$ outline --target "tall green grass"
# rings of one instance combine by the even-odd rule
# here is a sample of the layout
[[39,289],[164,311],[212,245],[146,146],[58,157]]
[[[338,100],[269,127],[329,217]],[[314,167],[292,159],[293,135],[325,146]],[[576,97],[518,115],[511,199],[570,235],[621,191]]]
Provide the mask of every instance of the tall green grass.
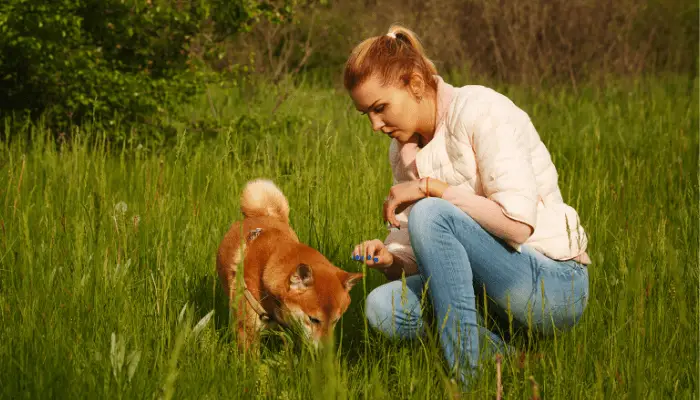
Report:
[[[215,274],[215,250],[231,222],[239,217],[238,200],[243,183],[258,176],[275,180],[291,203],[291,221],[301,240],[315,247],[341,268],[356,271],[364,268],[349,258],[353,246],[361,240],[385,237],[380,205],[391,184],[387,138],[373,133],[343,93],[306,83],[291,91],[281,106],[276,99],[285,90],[262,85],[213,91],[212,95],[182,112],[188,118],[211,113],[220,122],[219,134],[205,140],[196,131],[180,130],[175,147],[164,151],[136,138],[117,148],[101,140],[108,128],[87,124],[71,133],[71,140],[54,142],[41,124],[5,129],[0,148],[0,395],[4,398],[363,398],[446,398],[458,393],[445,374],[440,351],[433,338],[411,342],[391,342],[368,328],[363,317],[363,297],[385,279],[370,269],[365,281],[352,290],[353,304],[338,325],[335,350],[316,356],[269,337],[260,360],[253,360],[236,351],[226,300]],[[519,354],[504,361],[503,381],[506,398],[530,398],[532,376],[544,398],[696,398],[698,379],[698,83],[674,77],[626,83],[604,88],[553,89],[544,93],[499,86],[531,115],[557,166],[564,199],[578,210],[591,240],[591,299],[582,321],[571,330],[534,343],[514,338]],[[481,375],[465,398],[495,398],[496,387],[495,361],[485,358]]]

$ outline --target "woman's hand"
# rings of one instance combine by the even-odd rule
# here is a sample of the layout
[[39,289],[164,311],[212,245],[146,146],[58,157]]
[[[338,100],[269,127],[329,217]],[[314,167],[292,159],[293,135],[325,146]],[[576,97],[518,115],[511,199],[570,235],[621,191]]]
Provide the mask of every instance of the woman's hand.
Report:
[[357,261],[365,261],[368,267],[383,269],[390,267],[394,261],[393,255],[388,250],[382,241],[375,239],[373,240],[369,240],[355,246],[352,254],[352,258]]
[[392,186],[383,206],[383,212],[384,220],[389,222],[393,226],[399,228],[399,223],[396,217],[396,212],[400,212],[413,203],[421,199],[426,197],[425,193],[421,190],[420,186],[421,180],[414,180],[405,182]]

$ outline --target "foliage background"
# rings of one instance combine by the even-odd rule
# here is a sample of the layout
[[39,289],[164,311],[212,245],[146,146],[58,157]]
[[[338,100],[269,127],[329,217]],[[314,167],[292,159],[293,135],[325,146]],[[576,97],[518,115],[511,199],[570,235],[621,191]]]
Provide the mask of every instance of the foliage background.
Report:
[[[177,108],[205,92],[210,84],[229,86],[262,79],[280,82],[308,77],[338,87],[344,61],[352,47],[366,37],[383,34],[390,24],[399,21],[417,32],[442,73],[456,72],[486,82],[498,82],[543,87],[565,83],[576,89],[587,81],[603,85],[612,78],[678,73],[694,77],[698,68],[698,3],[672,0],[635,1],[535,0],[529,2],[472,0],[382,1],[347,2],[323,0],[7,0],[0,4],[0,110],[5,116],[44,118],[44,122],[54,127],[56,134],[70,134],[68,127],[87,119],[112,125],[124,123],[127,128],[139,125],[138,134],[165,144],[175,136],[174,120],[184,121]],[[187,121],[191,128],[217,128],[214,120]]]

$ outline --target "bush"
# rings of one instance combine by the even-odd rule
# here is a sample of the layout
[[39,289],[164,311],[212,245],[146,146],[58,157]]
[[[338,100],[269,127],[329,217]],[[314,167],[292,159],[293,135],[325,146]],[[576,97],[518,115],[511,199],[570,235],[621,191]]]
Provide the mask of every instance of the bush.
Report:
[[214,76],[204,73],[204,63],[217,56],[211,50],[219,40],[249,29],[252,24],[261,18],[273,19],[284,15],[287,4],[275,5],[248,0],[185,0],[169,1],[147,0],[5,0],[0,6],[0,111],[28,111],[35,117],[41,114],[49,114],[48,120],[58,127],[88,117],[114,123],[117,116],[130,122],[143,122],[155,113],[166,111],[188,100],[205,84],[205,78],[221,79],[220,75]]

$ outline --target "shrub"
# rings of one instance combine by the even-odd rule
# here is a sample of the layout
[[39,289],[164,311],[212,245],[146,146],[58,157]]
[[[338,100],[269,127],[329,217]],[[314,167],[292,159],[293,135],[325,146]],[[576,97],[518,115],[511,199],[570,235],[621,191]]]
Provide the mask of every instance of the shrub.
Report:
[[216,58],[215,46],[221,40],[248,29],[261,18],[280,20],[288,6],[286,2],[278,5],[248,0],[5,0],[0,5],[0,110],[5,112],[28,111],[35,117],[44,113],[53,125],[63,126],[86,117],[99,119],[113,124],[118,117],[129,122],[144,121],[155,113],[164,112],[186,101],[205,85],[207,78],[222,79],[221,75],[205,74],[204,63]]

